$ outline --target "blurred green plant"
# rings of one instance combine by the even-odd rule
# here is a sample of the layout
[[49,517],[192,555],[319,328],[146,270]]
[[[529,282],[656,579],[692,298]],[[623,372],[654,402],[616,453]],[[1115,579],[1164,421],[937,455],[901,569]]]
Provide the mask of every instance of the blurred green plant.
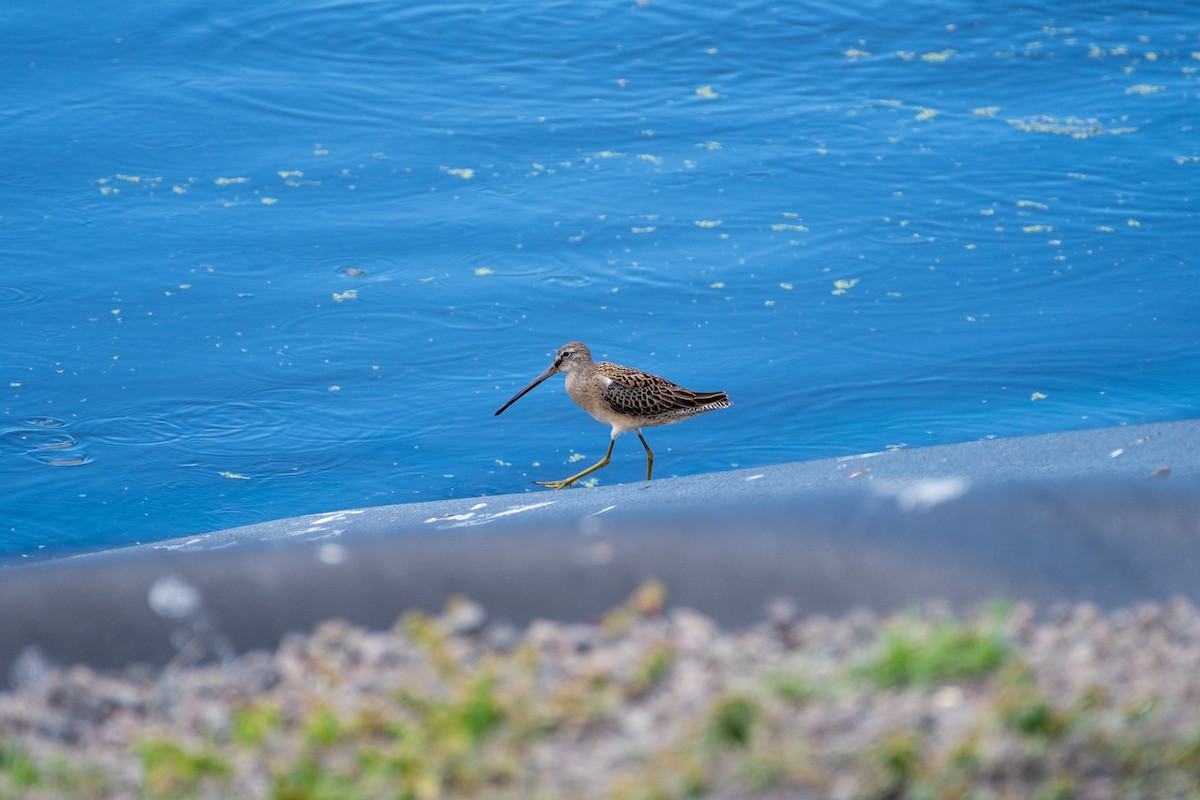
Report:
[[947,622],[931,627],[921,626],[911,622],[903,622],[894,626],[883,635],[880,653],[862,667],[862,675],[880,688],[894,688],[976,678],[988,675],[1005,662],[1011,651],[1000,632],[998,624]]
[[719,700],[712,710],[709,725],[709,736],[711,741],[719,747],[749,747],[761,709],[755,701],[745,695],[732,695]]
[[193,750],[166,739],[149,739],[143,741],[138,748],[142,761],[145,791],[151,797],[172,799],[193,796],[199,792],[206,783],[224,783],[232,775],[232,766],[208,744]]

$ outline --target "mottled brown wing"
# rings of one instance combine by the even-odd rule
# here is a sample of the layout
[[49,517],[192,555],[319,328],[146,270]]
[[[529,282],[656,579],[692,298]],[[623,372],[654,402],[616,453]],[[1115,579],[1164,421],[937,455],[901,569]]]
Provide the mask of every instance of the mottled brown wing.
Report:
[[631,416],[652,417],[663,415],[685,414],[689,410],[714,405],[729,404],[725,392],[696,392],[679,386],[660,377],[628,367],[603,362],[596,365],[597,372],[611,379],[603,395],[604,402],[617,413]]

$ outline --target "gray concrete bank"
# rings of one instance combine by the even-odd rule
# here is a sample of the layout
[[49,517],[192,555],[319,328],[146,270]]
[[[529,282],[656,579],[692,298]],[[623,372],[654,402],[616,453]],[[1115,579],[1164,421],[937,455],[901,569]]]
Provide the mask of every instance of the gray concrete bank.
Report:
[[324,618],[339,617],[370,627],[387,627],[407,608],[439,609],[450,594],[465,594],[480,602],[493,618],[522,624],[535,617],[589,620],[618,603],[642,581],[653,576],[667,584],[671,604],[692,606],[730,625],[758,619],[767,601],[788,597],[801,613],[838,613],[860,604],[888,611],[931,596],[966,605],[997,598],[1039,602],[1090,601],[1107,608],[1183,595],[1200,605],[1200,421],[1193,420],[897,451],[608,487],[547,491],[342,511],[283,520],[149,545],[7,569],[0,573],[0,668],[6,672],[31,644],[52,660],[114,666],[136,661],[163,663],[184,653],[187,658],[274,646],[288,630],[305,630]]

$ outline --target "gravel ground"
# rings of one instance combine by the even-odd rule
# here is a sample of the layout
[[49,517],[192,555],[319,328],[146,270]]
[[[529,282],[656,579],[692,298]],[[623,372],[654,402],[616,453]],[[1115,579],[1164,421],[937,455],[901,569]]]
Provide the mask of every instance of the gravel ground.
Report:
[[537,621],[522,630],[496,619],[467,599],[455,598],[439,616],[405,613],[390,631],[366,631],[335,620],[288,638],[275,650],[212,658],[212,643],[184,643],[178,661],[161,670],[134,666],[112,673],[52,665],[29,650],[14,668],[12,690],[0,695],[0,798],[468,798],[866,798],[1200,798],[1200,614],[1185,600],[1103,614],[1090,606],[997,606],[958,616],[936,601],[886,618],[861,609],[838,618],[804,616],[784,599],[772,604],[754,627],[726,631],[689,609],[665,609],[665,589],[652,582],[594,625]]

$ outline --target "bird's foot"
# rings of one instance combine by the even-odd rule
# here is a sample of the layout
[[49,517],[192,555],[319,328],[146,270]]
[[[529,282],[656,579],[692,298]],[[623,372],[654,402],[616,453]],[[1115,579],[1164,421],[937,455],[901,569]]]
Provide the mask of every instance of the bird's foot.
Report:
[[536,481],[534,483],[541,486],[557,490],[560,490],[568,487],[572,485],[575,479],[566,479],[568,480],[548,481],[544,482]]

